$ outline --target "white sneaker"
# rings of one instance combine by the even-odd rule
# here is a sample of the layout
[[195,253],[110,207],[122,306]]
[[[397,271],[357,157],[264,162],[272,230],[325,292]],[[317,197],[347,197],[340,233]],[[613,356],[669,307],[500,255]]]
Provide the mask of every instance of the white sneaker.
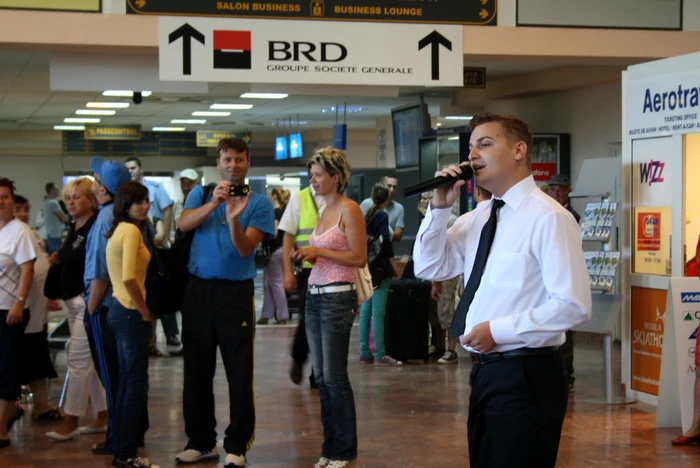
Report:
[[55,431],[48,432],[44,435],[48,438],[58,442],[69,441],[77,437],[81,434],[80,429],[77,429],[65,435],[60,434]]
[[218,452],[214,450],[211,450],[203,452],[193,449],[186,449],[178,454],[175,459],[177,463],[188,464],[198,463],[198,462],[214,460],[219,460],[220,456]]
[[450,350],[446,350],[445,354],[437,361],[440,364],[446,364],[457,363],[458,361],[458,356],[456,352]]
[[246,467],[246,460],[245,456],[241,455],[227,454],[225,459],[224,468],[231,468]]
[[316,462],[316,463],[313,468],[326,468],[330,464],[330,460],[328,458],[322,457]]
[[335,460],[336,461],[331,461],[327,466],[326,468],[343,468],[348,467],[350,463],[349,461],[345,461]]
[[115,466],[118,468],[160,468],[160,466],[152,464],[149,459],[140,457],[136,457],[128,460],[124,462],[117,461]]

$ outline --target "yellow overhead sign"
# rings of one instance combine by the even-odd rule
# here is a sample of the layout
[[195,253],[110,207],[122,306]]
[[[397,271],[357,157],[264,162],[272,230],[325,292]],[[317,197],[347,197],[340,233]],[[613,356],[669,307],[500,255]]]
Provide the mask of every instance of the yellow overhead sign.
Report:
[[141,136],[141,126],[137,124],[132,125],[85,125],[84,138],[87,140],[140,140]]
[[0,0],[0,8],[9,9],[40,10],[68,11],[87,12],[101,12],[101,0]]

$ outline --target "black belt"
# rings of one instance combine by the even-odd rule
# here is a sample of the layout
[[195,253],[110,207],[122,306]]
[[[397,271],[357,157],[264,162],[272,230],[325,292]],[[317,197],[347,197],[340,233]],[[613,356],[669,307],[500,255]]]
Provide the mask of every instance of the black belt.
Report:
[[484,353],[470,353],[471,362],[474,364],[487,364],[513,358],[528,356],[539,356],[548,355],[557,351],[559,347],[544,347],[540,348],[521,348],[504,352]]

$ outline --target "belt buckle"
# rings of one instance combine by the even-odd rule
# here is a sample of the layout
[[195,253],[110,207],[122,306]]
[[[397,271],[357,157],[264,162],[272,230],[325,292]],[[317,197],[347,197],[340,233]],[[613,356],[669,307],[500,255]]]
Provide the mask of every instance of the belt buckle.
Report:
[[477,353],[476,355],[478,363],[481,365],[482,365],[488,362],[484,357],[484,354],[482,353]]

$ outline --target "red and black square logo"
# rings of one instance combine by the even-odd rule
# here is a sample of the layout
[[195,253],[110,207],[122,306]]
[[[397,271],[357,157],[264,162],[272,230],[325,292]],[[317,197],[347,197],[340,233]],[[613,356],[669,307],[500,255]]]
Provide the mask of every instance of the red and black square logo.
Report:
[[236,31],[214,30],[213,35],[214,39],[213,43],[214,51],[214,69],[251,69],[251,31]]

